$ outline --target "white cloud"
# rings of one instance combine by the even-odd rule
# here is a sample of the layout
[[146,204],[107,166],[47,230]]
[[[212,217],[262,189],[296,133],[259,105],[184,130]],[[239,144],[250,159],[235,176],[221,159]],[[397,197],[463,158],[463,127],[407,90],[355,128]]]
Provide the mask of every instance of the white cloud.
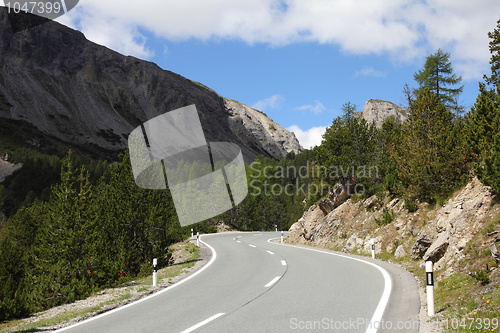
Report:
[[320,101],[316,100],[315,99],[314,104],[300,106],[295,108],[295,110],[304,111],[309,111],[313,113],[314,114],[318,114],[324,111],[326,108]]
[[270,97],[260,100],[251,106],[253,108],[261,111],[265,111],[267,109],[273,109],[277,108],[281,106],[285,99],[283,96],[277,94]]
[[91,39],[119,51],[145,57],[151,56],[138,29],[145,29],[160,37],[173,40],[186,40],[191,38],[203,40],[215,39],[226,39],[241,40],[247,43],[264,43],[275,46],[285,45],[298,42],[311,42],[335,45],[345,52],[356,54],[385,54],[397,62],[415,62],[439,48],[452,53],[454,64],[463,71],[464,77],[479,78],[488,66],[489,53],[487,32],[495,28],[500,10],[500,0],[440,0],[426,1],[404,0],[358,0],[342,1],[320,0],[176,0],[151,0],[144,2],[117,0],[85,0],[69,13],[71,20]]
[[296,136],[300,143],[304,148],[309,149],[321,144],[322,139],[322,135],[326,132],[326,126],[314,127],[304,131],[300,127],[296,125],[289,126],[287,130],[294,132]]
[[386,73],[381,71],[376,70],[372,67],[365,66],[360,70],[355,71],[354,76],[354,77],[365,76],[378,77],[382,77],[386,76]]

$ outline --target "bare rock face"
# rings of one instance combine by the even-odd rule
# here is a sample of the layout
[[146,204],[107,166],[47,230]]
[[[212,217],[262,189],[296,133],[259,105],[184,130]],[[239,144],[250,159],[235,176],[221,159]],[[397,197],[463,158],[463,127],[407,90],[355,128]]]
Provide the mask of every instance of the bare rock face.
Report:
[[432,239],[428,236],[425,234],[421,234],[418,238],[415,243],[411,249],[412,257],[412,259],[418,259],[422,257],[426,252],[432,244]]
[[22,167],[22,165],[20,164],[13,164],[3,160],[4,159],[0,159],[0,183],[2,183],[5,179],[7,177],[13,173],[13,172]]
[[[250,162],[259,154],[281,159],[289,151],[300,152],[302,148],[294,135],[265,116],[239,103],[226,100],[211,89],[169,71],[163,70],[153,63],[122,55],[86,40],[83,34],[52,21],[40,24],[39,17],[26,13],[8,14],[7,9],[0,6],[0,117],[27,121],[43,132],[75,144],[93,144],[108,149],[118,150],[126,148],[128,133],[144,122],[166,112],[192,104],[196,105],[207,141],[226,141],[238,144],[241,148],[246,162]],[[26,29],[19,28],[28,26],[30,21],[37,23]]]
[[436,262],[443,257],[449,245],[450,236],[450,232],[448,229],[448,231],[441,233],[438,237],[435,242],[432,243],[432,244],[425,253],[423,257],[424,262],[429,260],[435,263]]
[[[500,205],[494,202],[493,197],[488,187],[481,183],[477,178],[473,178],[460,190],[455,193],[444,206],[426,210],[427,204],[419,204],[420,209],[412,214],[405,209],[403,200],[387,198],[383,201],[374,196],[362,200],[349,198],[337,206],[331,204],[334,200],[326,198],[313,205],[290,230],[287,242],[321,246],[347,252],[355,250],[370,256],[371,242],[375,240],[375,254],[383,252],[393,253],[395,257],[410,256],[412,260],[433,261],[435,270],[443,270],[440,279],[462,268],[460,260],[464,258],[468,243],[496,216],[500,213]],[[494,245],[500,232],[496,230],[487,234],[487,243],[495,260],[500,261],[500,254]],[[376,223],[382,213],[382,208],[388,209],[396,215],[395,219],[387,224]]]
[[334,186],[333,190],[329,192],[327,197],[319,201],[318,205],[325,215],[329,214],[329,213],[341,204],[345,202],[350,196],[353,191],[352,186],[350,187],[346,185],[339,182]]
[[384,121],[391,116],[394,116],[396,122],[402,123],[408,118],[409,114],[408,110],[395,104],[391,102],[371,99],[366,102],[363,110],[359,115],[366,120],[368,124],[374,123],[377,128],[381,128]]
[[224,104],[228,114],[229,126],[232,132],[236,134],[244,142],[246,146],[255,147],[261,146],[267,153],[276,158],[284,157],[287,153],[292,151],[299,154],[303,149],[296,138],[294,133],[285,129],[272,120],[263,113],[250,107],[233,100],[224,98]]

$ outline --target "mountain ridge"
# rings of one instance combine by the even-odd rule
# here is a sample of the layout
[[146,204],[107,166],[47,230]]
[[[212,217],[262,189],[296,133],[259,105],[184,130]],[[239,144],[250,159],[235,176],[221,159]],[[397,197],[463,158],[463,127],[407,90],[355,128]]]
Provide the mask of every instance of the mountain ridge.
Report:
[[[207,141],[227,141],[235,143],[241,147],[246,162],[250,162],[259,154],[279,159],[290,151],[301,152],[302,148],[295,135],[270,120],[265,120],[258,111],[224,98],[208,87],[161,68],[154,63],[123,55],[87,40],[83,34],[52,21],[39,24],[40,18],[30,14],[8,14],[6,7],[0,10],[0,117],[27,121],[43,132],[79,144],[95,144],[103,148],[115,150],[125,149],[128,133],[144,122],[166,112],[191,104],[196,105]],[[261,133],[271,121],[278,134]],[[19,25],[29,26],[22,30]],[[37,24],[30,27],[31,20]]]

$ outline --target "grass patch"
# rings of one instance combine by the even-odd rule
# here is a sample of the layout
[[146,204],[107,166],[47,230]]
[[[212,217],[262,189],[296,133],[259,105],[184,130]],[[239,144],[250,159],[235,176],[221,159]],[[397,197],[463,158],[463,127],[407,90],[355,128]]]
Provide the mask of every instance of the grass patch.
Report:
[[[500,331],[500,286],[497,280],[495,285],[488,288],[474,278],[461,273],[455,273],[439,282],[435,291],[436,307],[436,312],[443,312],[444,319],[441,321],[444,326],[444,332],[450,332],[493,331]],[[496,330],[492,324],[495,319],[497,324]],[[486,326],[488,323],[490,324],[488,330]],[[448,328],[446,330],[446,324],[448,324]]]

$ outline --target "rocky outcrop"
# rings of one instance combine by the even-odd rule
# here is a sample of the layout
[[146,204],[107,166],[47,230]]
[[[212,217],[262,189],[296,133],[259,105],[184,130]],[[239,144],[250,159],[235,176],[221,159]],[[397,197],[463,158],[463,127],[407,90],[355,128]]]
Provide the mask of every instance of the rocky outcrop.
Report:
[[43,19],[30,14],[8,14],[6,8],[0,7],[0,117],[27,121],[45,133],[75,144],[93,144],[108,149],[120,150],[126,147],[128,134],[136,127],[146,121],[166,112],[191,104],[196,104],[207,142],[228,141],[239,145],[247,163],[259,154],[281,159],[289,151],[300,152],[302,148],[294,135],[262,114],[237,102],[227,100],[202,84],[187,79],[177,74],[162,69],[153,63],[122,55],[86,40],[83,34],[52,21],[25,29],[19,29],[31,21]]
[[276,158],[280,158],[285,156],[287,152],[300,153],[303,149],[296,138],[294,133],[290,132],[279,125],[263,113],[250,107],[233,100],[224,98],[224,105],[228,115],[229,127],[243,142],[246,146],[253,147],[262,147],[267,153]]
[[412,257],[415,260],[423,257],[423,256],[427,251],[429,249],[433,242],[427,235],[422,233],[418,238],[414,244],[411,249]]
[[381,128],[384,121],[391,116],[394,116],[395,121],[401,123],[405,121],[409,116],[409,111],[406,109],[395,104],[391,102],[371,99],[366,102],[364,108],[362,112],[357,114],[366,120],[370,124],[374,123],[377,128]]
[[[426,203],[421,204],[416,212],[410,213],[406,210],[404,201],[399,199],[383,200],[375,195],[359,202],[348,199],[330,211],[322,209],[319,205],[312,206],[297,223],[291,226],[287,242],[322,246],[346,252],[370,253],[371,242],[375,242],[375,253],[388,252],[399,258],[404,257],[423,261],[430,260],[434,262],[436,270],[442,270],[444,275],[448,275],[459,269],[464,269],[462,260],[466,257],[465,252],[471,240],[492,221],[496,221],[500,216],[500,205],[494,201],[488,187],[483,184],[475,177],[463,188],[452,196],[445,205],[430,209]],[[481,249],[473,249],[477,252],[485,252],[491,249],[492,255],[497,259],[491,246],[500,230],[485,233],[486,238]],[[383,224],[384,209],[395,215],[394,220],[387,224]]]
[[5,179],[6,178],[13,173],[13,172],[22,167],[22,165],[20,164],[13,164],[0,159],[0,183],[2,183]]
[[323,199],[318,202],[318,206],[325,215],[329,214],[333,210],[348,199],[353,191],[353,185],[346,185],[339,182],[333,188],[328,194],[326,198]]

